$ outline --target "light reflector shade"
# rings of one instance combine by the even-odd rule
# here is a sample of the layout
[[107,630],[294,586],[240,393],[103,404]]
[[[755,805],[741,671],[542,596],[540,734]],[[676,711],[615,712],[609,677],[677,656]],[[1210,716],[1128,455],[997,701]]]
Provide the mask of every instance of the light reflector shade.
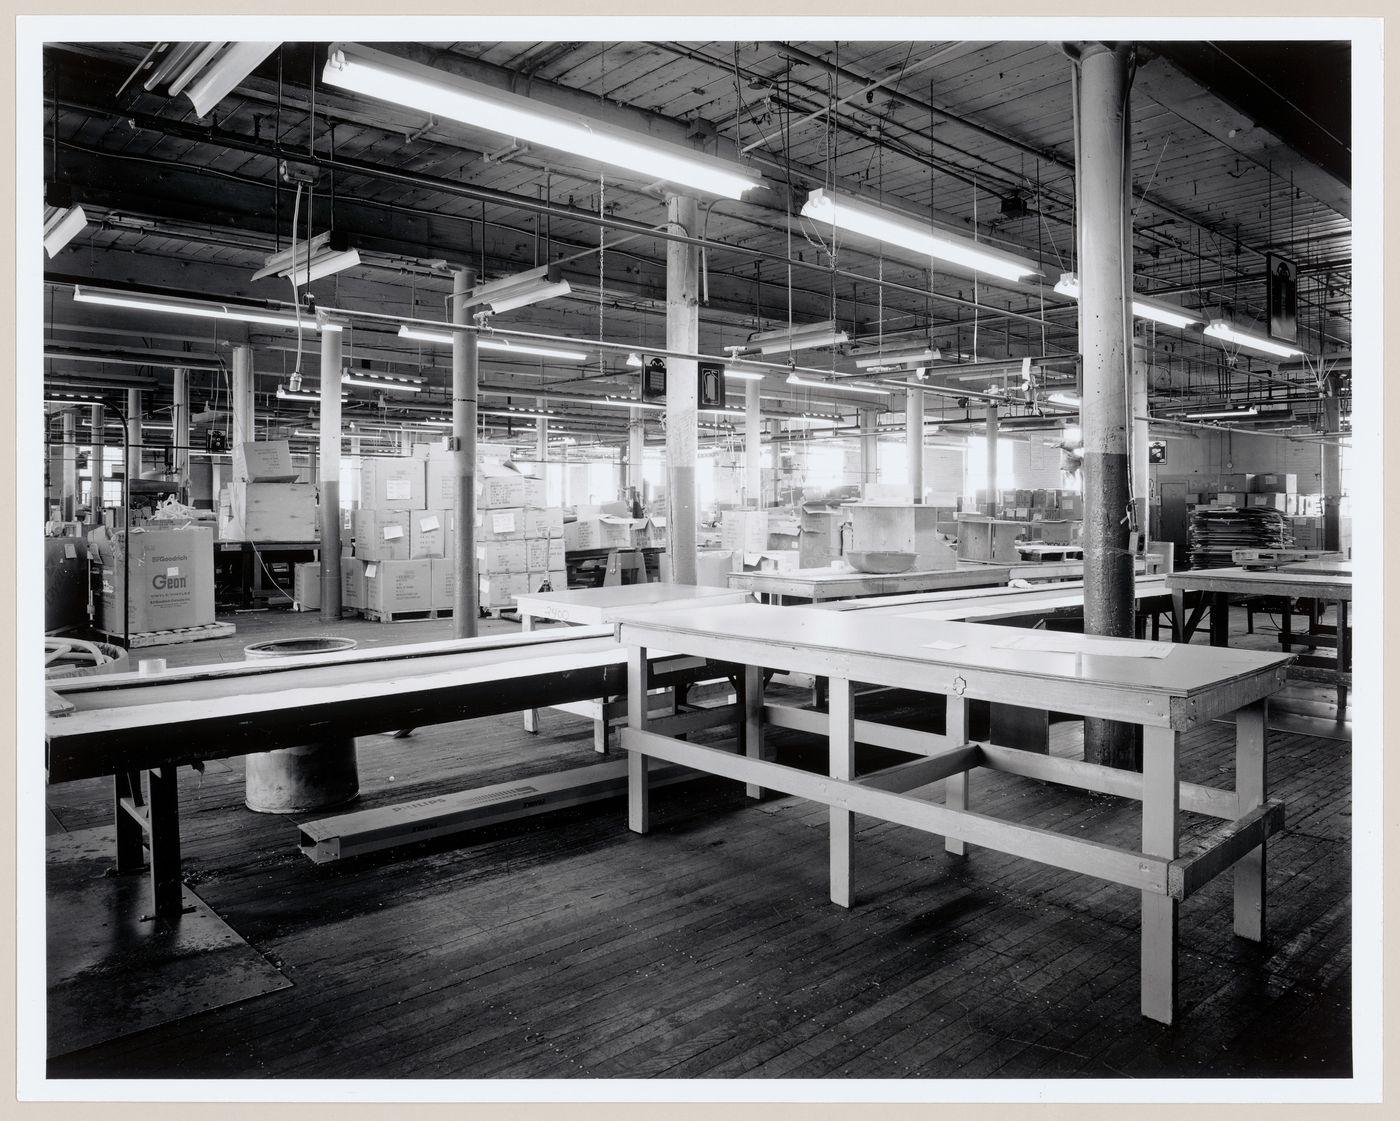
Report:
[[789,375],[786,380],[787,384],[801,387],[876,395],[886,395],[891,391],[878,388],[839,382],[827,382],[802,378],[794,373]]
[[1206,328],[1204,334],[1233,344],[1273,356],[1286,358],[1303,356],[1304,351],[1236,328],[1228,320],[1218,319],[1211,322]]
[[309,242],[302,242],[267,257],[264,267],[253,274],[253,281],[274,275],[293,278],[293,283],[298,287],[336,272],[357,266],[360,262],[358,250],[345,246],[329,230],[313,237]]
[[213,45],[222,48],[210,64],[197,73],[185,91],[199,117],[205,116],[241,81],[279,46],[279,42],[239,41]]
[[[478,341],[478,349],[524,357],[544,357],[575,362],[585,361],[588,357],[585,352],[521,342],[514,342],[496,338],[480,337]],[[400,327],[398,335],[403,338],[443,345],[452,345],[453,332],[412,327],[406,324]]]
[[742,166],[687,149],[681,145],[621,129],[613,125],[358,44],[332,43],[322,80],[329,85],[561,151],[620,168],[647,182],[662,180],[728,198],[739,198],[744,192],[763,185],[759,174]]
[[49,257],[53,257],[87,226],[86,216],[81,206],[64,207],[46,207],[43,232],[43,241],[46,253]]
[[751,351],[755,349],[764,354],[779,353],[836,346],[849,342],[847,332],[838,330],[834,319],[814,324],[793,325],[775,330],[751,334],[744,349]]
[[871,373],[889,372],[921,368],[941,359],[941,353],[937,348],[924,347],[915,349],[883,351],[855,356],[855,364],[857,368],[866,370]]
[[[230,304],[223,304],[141,292],[98,288],[74,285],[74,301],[196,317],[239,321],[295,329],[298,325],[295,315]],[[307,314],[301,318],[301,326],[319,329],[314,316]]]
[[483,285],[479,285],[468,294],[465,303],[469,306],[485,304],[496,314],[540,302],[547,299],[568,294],[571,290],[569,282],[559,279],[556,266],[544,266]]
[[845,196],[838,196],[821,188],[810,191],[801,213],[819,224],[837,228],[980,272],[1015,281],[1039,273],[1039,269],[1028,260],[936,228],[911,217]]

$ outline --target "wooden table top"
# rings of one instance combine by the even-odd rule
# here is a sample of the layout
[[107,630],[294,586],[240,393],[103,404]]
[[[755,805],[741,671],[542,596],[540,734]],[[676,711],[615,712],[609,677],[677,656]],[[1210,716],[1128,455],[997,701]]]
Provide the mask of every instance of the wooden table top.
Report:
[[514,597],[522,615],[593,625],[611,622],[617,612],[652,606],[656,607],[699,602],[711,604],[744,602],[750,594],[742,590],[661,582],[651,582],[518,595]]
[[888,574],[865,573],[849,569],[817,568],[782,571],[732,572],[728,576],[730,588],[765,593],[824,598],[877,594],[882,591],[921,590],[1006,584],[1010,573],[1009,567],[1000,565],[961,563],[955,568],[931,571],[910,571]]
[[1232,592],[1259,595],[1315,596],[1331,600],[1351,600],[1352,579],[1349,570],[1318,571],[1316,561],[1300,570],[1288,565],[1277,569],[1254,570],[1237,567],[1198,569],[1168,574],[1167,585],[1169,589]]
[[[1082,608],[1084,597],[1082,581],[1025,588],[1004,588],[1000,587],[933,593],[923,596],[897,597],[897,604],[882,599],[850,600],[821,606],[823,610],[844,611],[863,611],[884,616],[901,615],[916,618],[959,620],[988,620]],[[1139,576],[1135,582],[1134,597],[1137,602],[1170,595],[1163,576]]]
[[[1035,632],[1020,628],[892,615],[751,604],[672,611],[658,618],[624,617],[619,622],[622,643],[772,668],[972,697],[1179,729],[1189,728],[1281,689],[1292,656],[1264,652],[1064,634],[1051,635],[1067,652],[1005,648],[1004,642],[1024,643]],[[1102,654],[1123,644],[1168,649],[1165,658],[1143,658]],[[930,648],[940,642],[953,648]]]

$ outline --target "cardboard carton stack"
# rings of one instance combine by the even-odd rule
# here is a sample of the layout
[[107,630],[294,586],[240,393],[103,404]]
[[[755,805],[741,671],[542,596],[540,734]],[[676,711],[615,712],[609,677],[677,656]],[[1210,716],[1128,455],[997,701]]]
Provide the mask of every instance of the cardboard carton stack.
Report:
[[342,605],[386,621],[401,613],[426,612],[441,606],[451,607],[450,595],[444,605],[433,601],[433,564],[451,568],[451,511],[426,508],[426,471],[424,459],[409,457],[365,457],[360,460],[359,506],[350,513],[355,556],[343,562]]
[[288,441],[268,441],[235,445],[233,456],[233,480],[220,491],[218,531],[220,540],[259,542],[310,542],[320,538],[315,484],[297,482],[298,471],[292,466]]
[[514,597],[548,586],[550,590],[566,590],[564,523],[561,508],[545,506],[545,480],[525,475],[506,465],[488,467],[478,477],[476,542],[480,607],[496,611],[514,606]]
[[[139,528],[115,533],[107,550],[102,552],[101,593],[97,606],[97,629],[110,634],[121,634],[125,628],[133,634],[207,626],[215,623],[213,556],[213,534],[210,528],[192,526],[168,529]],[[123,573],[123,565],[129,565],[129,572]]]

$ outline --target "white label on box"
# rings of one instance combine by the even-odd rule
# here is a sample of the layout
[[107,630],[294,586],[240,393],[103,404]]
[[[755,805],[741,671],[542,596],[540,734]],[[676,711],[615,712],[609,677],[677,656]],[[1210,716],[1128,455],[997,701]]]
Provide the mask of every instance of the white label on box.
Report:
[[492,515],[492,532],[497,533],[509,533],[515,531],[515,518],[514,511],[499,512]]
[[387,541],[403,537],[403,528],[397,525],[385,526],[382,531],[383,539]]
[[439,520],[434,514],[420,519],[419,524],[420,530],[424,532],[434,531],[440,528]]
[[386,499],[391,500],[411,499],[411,481],[407,479],[396,479],[392,478],[386,480]]
[[373,563],[366,563],[364,574],[366,578],[374,578],[377,574],[377,564]]
[[75,559],[77,555],[76,549],[73,544],[65,544],[64,549],[65,557],[68,559]]
[[180,573],[178,566],[168,566],[165,574],[167,578],[178,577]]

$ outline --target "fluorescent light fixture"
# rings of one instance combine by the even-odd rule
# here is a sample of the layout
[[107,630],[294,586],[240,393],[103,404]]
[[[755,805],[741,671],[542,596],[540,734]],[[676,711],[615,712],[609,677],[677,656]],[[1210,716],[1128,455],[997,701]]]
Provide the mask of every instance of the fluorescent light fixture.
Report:
[[630,368],[642,368],[644,364],[641,354],[638,352],[629,352],[626,359],[626,365]]
[[[586,352],[521,343],[517,343],[495,338],[478,337],[478,349],[521,356],[557,358],[561,360],[582,362],[588,358]],[[438,331],[405,325],[400,326],[398,333],[399,337],[449,346],[453,340],[453,331]]]
[[649,183],[659,180],[734,199],[763,184],[760,174],[733,162],[721,160],[674,143],[630,131],[514,93],[357,44],[332,43],[322,77],[326,84],[437,116],[618,167]]
[[567,281],[560,279],[558,265],[547,265],[473,288],[464,299],[465,306],[488,305],[493,313],[499,313],[540,302],[550,298],[569,294],[571,287]]
[[[241,81],[279,46],[278,42],[239,41],[212,45],[224,48],[210,64],[192,80],[185,91],[193,106],[197,116],[204,117]],[[180,91],[172,87],[172,95]]]
[[484,408],[478,410],[481,415],[520,419],[559,419],[559,414],[520,409],[492,409]]
[[422,391],[422,385],[415,382],[364,377],[348,374],[344,374],[341,379],[341,384],[345,385],[396,392],[406,392],[417,393]]
[[809,193],[800,213],[816,222],[844,230],[980,272],[1015,281],[1039,273],[1039,269],[1027,260],[929,225],[924,221],[845,196],[836,196],[822,187]]
[[[295,315],[263,310],[242,305],[208,302],[141,292],[89,287],[74,285],[74,301],[80,302],[198,317],[238,321],[295,329],[298,325]],[[302,316],[302,325],[319,329],[314,317],[308,314]]]
[[360,261],[358,250],[349,247],[344,235],[336,231],[327,231],[316,235],[308,242],[301,242],[268,256],[264,267],[253,274],[252,279],[256,281],[271,276],[292,277],[294,285],[298,287],[326,276],[358,265]]
[[731,364],[725,367],[724,377],[744,381],[763,381],[766,375],[766,371],[744,364]]
[[[1133,315],[1180,329],[1203,322],[1201,317],[1176,304],[1135,293],[1132,300]],[[1055,292],[1078,299],[1080,290],[1076,273],[1064,272],[1054,287]]]
[[856,367],[872,373],[891,372],[921,368],[941,359],[941,353],[938,348],[925,347],[900,351],[884,351],[854,356]]
[[[355,439],[379,442],[384,442],[388,440],[386,436],[358,431],[353,432],[341,432],[341,439]],[[293,432],[295,437],[314,438],[319,438],[322,434],[317,430],[310,431],[298,429]]]
[[775,330],[751,334],[744,347],[735,349],[756,350],[763,354],[778,353],[842,345],[850,340],[846,332],[838,330],[834,319],[813,324],[793,325]]
[[1242,418],[1258,415],[1258,410],[1254,405],[1238,408],[1207,410],[1184,413],[1186,419],[1219,419]]
[[1208,336],[1267,354],[1283,358],[1300,357],[1305,353],[1296,347],[1292,347],[1234,327],[1228,320],[1218,319],[1211,322],[1205,329],[1204,333]]
[[81,206],[60,207],[46,206],[44,215],[43,238],[44,247],[47,255],[52,258],[86,227],[88,223],[85,213]]
[[1081,400],[1073,395],[1064,393],[1052,393],[1048,395],[1047,400],[1051,403],[1067,406],[1067,407],[1080,408],[1081,404]]
[[[276,389],[276,398],[286,400],[294,400],[312,402],[319,402],[321,398],[320,394],[315,392],[298,392],[287,389],[280,385]],[[346,392],[342,390],[341,397],[346,396]]]
[[855,384],[836,382],[828,382],[804,379],[794,373],[787,376],[786,383],[791,385],[810,388],[845,391],[883,396],[889,394],[889,390]]

